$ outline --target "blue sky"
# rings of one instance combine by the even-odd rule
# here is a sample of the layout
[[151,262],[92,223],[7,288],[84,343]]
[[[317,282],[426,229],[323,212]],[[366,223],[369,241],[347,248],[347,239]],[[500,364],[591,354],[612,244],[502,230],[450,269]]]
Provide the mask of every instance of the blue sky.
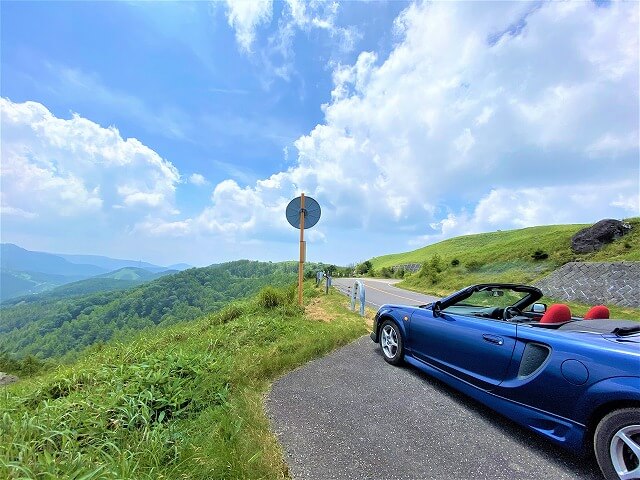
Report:
[[308,233],[308,259],[346,264],[381,254],[410,249],[454,235],[551,223],[587,222],[638,215],[638,3],[558,4],[515,2],[466,3],[340,2],[228,2],[210,3],[3,2],[1,7],[2,185],[2,239],[30,249],[69,253],[103,254],[168,264],[182,261],[202,265],[238,258],[276,260],[295,259],[297,234],[284,220],[285,203],[304,190],[323,206],[323,220]]

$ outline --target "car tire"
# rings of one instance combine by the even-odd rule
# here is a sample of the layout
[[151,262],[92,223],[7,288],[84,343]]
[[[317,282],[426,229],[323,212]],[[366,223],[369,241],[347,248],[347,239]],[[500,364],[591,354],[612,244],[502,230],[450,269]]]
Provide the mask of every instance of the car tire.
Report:
[[596,458],[602,472],[607,480],[618,480],[622,478],[631,479],[640,479],[640,408],[627,408],[613,411],[602,419],[595,430],[594,439],[594,447]]
[[401,332],[397,324],[390,320],[385,320],[380,327],[380,343],[384,360],[393,365],[399,365],[403,362],[404,354],[404,344]]

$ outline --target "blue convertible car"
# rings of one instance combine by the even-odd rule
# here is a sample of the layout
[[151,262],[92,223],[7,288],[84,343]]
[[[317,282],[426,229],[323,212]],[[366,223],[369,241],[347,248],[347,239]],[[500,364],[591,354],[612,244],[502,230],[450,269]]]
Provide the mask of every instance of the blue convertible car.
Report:
[[539,302],[543,293],[535,287],[507,284],[482,284],[468,287],[434,303],[421,306],[383,305],[377,313],[371,338],[380,343],[385,361],[395,365],[405,361],[476,399],[502,414],[576,453],[593,452],[606,479],[640,479],[640,323],[626,320],[609,320],[607,307],[595,307],[583,318],[572,317],[568,306],[561,304],[547,306]]

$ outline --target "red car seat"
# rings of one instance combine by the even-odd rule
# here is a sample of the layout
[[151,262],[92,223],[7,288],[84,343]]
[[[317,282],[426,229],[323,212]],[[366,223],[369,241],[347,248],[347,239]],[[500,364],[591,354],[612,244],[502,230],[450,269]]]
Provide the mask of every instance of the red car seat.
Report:
[[541,318],[540,323],[548,324],[553,323],[559,323],[566,322],[571,320],[571,312],[568,306],[564,304],[552,304],[547,310]]
[[610,319],[610,311],[606,306],[602,305],[596,305],[591,308],[583,317],[585,319]]

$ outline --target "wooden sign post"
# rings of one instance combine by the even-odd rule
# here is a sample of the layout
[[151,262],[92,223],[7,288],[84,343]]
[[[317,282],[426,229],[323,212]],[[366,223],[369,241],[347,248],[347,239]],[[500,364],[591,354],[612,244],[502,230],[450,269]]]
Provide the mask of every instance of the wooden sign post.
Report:
[[304,235],[305,207],[305,198],[304,193],[301,193],[300,200],[300,242],[298,281],[298,304],[302,306],[304,270],[305,254]]

